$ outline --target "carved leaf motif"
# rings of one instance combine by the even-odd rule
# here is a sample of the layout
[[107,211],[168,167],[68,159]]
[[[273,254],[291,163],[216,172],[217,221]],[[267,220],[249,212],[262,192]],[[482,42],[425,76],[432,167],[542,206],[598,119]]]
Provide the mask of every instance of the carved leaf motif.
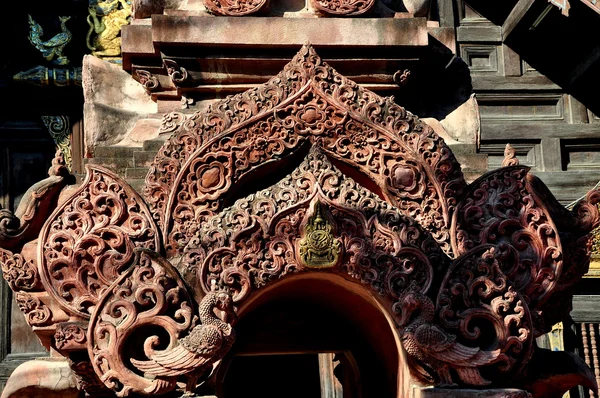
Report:
[[534,305],[542,304],[552,293],[561,274],[563,263],[563,251],[557,230],[546,208],[528,186],[527,181],[528,167],[514,166],[490,172],[473,182],[467,194],[457,208],[453,222],[453,245],[456,253],[460,254],[484,244],[508,245],[510,250],[515,253],[515,262],[501,262],[502,271],[526,299]]
[[40,290],[41,285],[36,266],[32,260],[27,261],[21,254],[14,254],[4,249],[0,249],[0,264],[4,279],[6,280],[10,288],[14,291],[29,291]]
[[87,318],[102,294],[127,268],[133,259],[134,248],[139,247],[160,250],[159,232],[152,219],[151,214],[138,194],[125,182],[109,171],[97,166],[88,165],[86,179],[80,189],[60,207],[54,212],[45,225],[40,236],[39,255],[39,264],[42,281],[47,291],[69,312]]
[[[148,250],[136,249],[136,256],[132,266],[117,279],[99,300],[89,323],[88,342],[88,352],[95,371],[101,381],[119,397],[127,396],[133,393],[149,395],[166,393],[176,387],[176,378],[145,378],[126,358],[144,358],[144,352],[153,349],[162,349],[173,346],[182,333],[189,332],[193,324],[193,310],[191,297],[176,270],[165,260]],[[122,355],[125,346],[129,355]]]
[[494,369],[487,372],[491,381],[507,380],[517,377],[531,356],[533,348],[534,328],[527,301],[518,291],[509,277],[502,271],[516,262],[518,255],[510,245],[504,244],[499,247],[487,245],[480,246],[457,259],[450,267],[440,289],[437,300],[437,308],[440,324],[448,331],[456,335],[458,341],[466,346],[475,347],[491,352],[499,349],[500,355],[489,365]]

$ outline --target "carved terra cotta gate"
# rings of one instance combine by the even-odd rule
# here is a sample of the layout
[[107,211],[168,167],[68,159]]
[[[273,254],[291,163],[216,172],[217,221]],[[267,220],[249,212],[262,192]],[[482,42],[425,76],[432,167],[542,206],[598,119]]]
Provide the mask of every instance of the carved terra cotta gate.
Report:
[[[213,375],[235,340],[235,324],[253,297],[279,282],[312,275],[353,283],[375,299],[401,345],[394,348],[411,372],[398,371],[398,396],[407,396],[411,382],[427,385],[477,387],[520,387],[540,397],[544,380],[536,372],[535,339],[568,314],[573,286],[588,269],[591,230],[600,223],[597,205],[600,191],[593,191],[571,212],[563,208],[525,166],[512,165],[491,172],[467,186],[453,153],[431,128],[400,106],[356,85],[324,63],[310,46],[304,46],[281,73],[259,87],[215,103],[208,110],[186,118],[178,114],[169,114],[173,133],[158,154],[148,174],[142,198],[118,176],[98,166],[87,165],[87,179],[75,192],[65,193],[51,215],[39,214],[45,221],[37,239],[32,236],[0,251],[3,272],[29,322],[43,340],[68,358],[81,386],[92,395],[156,395],[175,390],[192,394],[210,371]],[[293,171],[272,185],[256,187],[283,165]],[[34,198],[32,207],[44,210]],[[590,372],[582,369],[584,380]]]

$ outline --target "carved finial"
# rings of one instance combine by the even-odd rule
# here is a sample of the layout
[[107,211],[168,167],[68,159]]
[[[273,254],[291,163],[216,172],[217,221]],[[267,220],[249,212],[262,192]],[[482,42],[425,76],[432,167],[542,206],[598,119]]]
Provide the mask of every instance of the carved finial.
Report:
[[509,144],[507,144],[505,148],[504,154],[504,158],[502,162],[502,167],[515,166],[519,165],[519,161],[516,156],[516,150]]
[[397,85],[402,87],[406,84],[412,72],[408,69],[402,69],[404,70],[399,70],[395,72],[393,76],[393,80]]
[[56,151],[54,159],[52,159],[51,166],[48,171],[48,176],[66,176],[70,174],[70,172],[65,160],[65,158],[62,150],[60,148]]

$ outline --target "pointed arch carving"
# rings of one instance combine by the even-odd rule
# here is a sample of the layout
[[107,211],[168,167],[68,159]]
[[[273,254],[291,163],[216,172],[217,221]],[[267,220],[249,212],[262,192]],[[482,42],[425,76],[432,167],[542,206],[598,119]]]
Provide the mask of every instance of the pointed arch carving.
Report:
[[383,98],[345,78],[320,59],[312,47],[306,45],[280,73],[259,87],[216,103],[205,112],[195,114],[181,124],[159,152],[148,174],[144,194],[157,222],[162,227],[168,254],[180,253],[196,232],[196,227],[221,210],[230,189],[260,165],[277,160],[290,154],[306,143],[319,147],[329,156],[356,167],[378,185],[385,199],[411,217],[432,234],[447,254],[452,255],[449,230],[450,220],[458,199],[466,186],[459,164],[443,140],[427,125],[389,98]]

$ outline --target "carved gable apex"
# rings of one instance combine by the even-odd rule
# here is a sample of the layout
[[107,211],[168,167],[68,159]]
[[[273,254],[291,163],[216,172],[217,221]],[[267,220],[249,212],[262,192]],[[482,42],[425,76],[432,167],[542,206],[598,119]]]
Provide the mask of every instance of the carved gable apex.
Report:
[[[300,166],[274,186],[239,200],[232,206],[223,210],[203,225],[196,238],[184,249],[186,267],[199,270],[204,291],[208,293],[213,282],[220,286],[225,285],[232,291],[235,303],[245,299],[255,290],[284,277],[318,268],[367,284],[381,295],[382,304],[391,307],[405,289],[413,282],[423,294],[428,291],[434,274],[444,272],[450,262],[430,235],[412,219],[402,216],[397,209],[344,175],[331,164],[323,152],[313,147]],[[328,243],[318,247],[321,242],[312,242],[307,237],[317,218],[322,232],[317,234],[319,240]],[[305,256],[307,251],[325,257],[330,254],[329,261],[311,263]]]
[[194,235],[199,225],[221,210],[223,201],[230,195],[230,190],[263,165],[277,162],[293,153],[306,144],[319,147],[327,154],[357,169],[377,185],[386,201],[396,206],[406,215],[414,218],[433,235],[447,253],[451,254],[449,226],[453,210],[466,185],[456,159],[444,142],[431,128],[389,98],[383,98],[340,75],[320,58],[311,46],[305,45],[282,72],[263,85],[215,103],[205,112],[198,112],[175,128],[173,134],[159,152],[148,174],[144,194],[157,221],[162,228],[168,253],[172,255],[180,252]]

